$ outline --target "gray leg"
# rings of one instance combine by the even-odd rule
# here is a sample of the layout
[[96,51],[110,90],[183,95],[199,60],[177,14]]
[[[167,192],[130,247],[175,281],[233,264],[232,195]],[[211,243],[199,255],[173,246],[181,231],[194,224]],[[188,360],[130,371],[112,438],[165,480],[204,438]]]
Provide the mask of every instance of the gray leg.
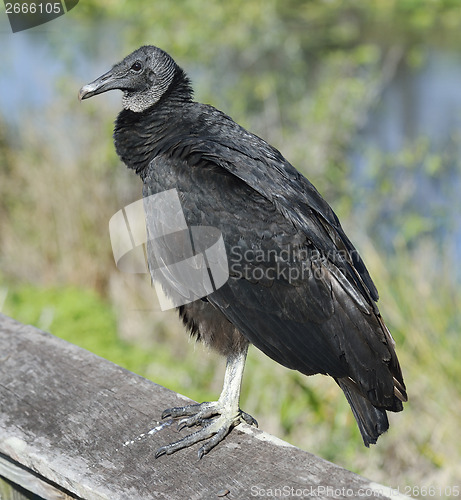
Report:
[[239,398],[247,351],[247,347],[241,354],[228,356],[222,392],[218,401],[173,408],[165,410],[161,418],[172,417],[187,417],[180,420],[178,424],[178,430],[201,424],[202,428],[178,441],[159,448],[156,454],[156,458],[166,454],[171,454],[179,450],[190,446],[202,440],[209,439],[198,451],[199,459],[225,438],[232,428],[242,422],[257,426],[257,420],[239,409]]

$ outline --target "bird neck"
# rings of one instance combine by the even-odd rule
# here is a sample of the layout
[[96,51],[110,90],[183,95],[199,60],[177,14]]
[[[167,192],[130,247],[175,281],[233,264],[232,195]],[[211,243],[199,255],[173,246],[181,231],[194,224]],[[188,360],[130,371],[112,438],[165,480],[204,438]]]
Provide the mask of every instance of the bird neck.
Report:
[[142,173],[156,156],[166,149],[171,139],[177,132],[178,124],[187,112],[187,108],[191,105],[193,92],[188,78],[182,69],[177,67],[174,77],[168,89],[156,102],[146,109],[135,111],[126,108],[119,114],[115,124],[114,135],[114,140],[117,153],[124,163],[138,174],[142,175]]
[[183,116],[187,114],[187,110],[192,103],[183,99],[168,99],[168,101],[160,101],[148,109],[141,112],[136,112],[125,109],[119,114],[115,124],[114,135],[114,140],[117,153],[123,162],[141,176],[155,157],[171,148],[171,142],[178,132],[178,124]]

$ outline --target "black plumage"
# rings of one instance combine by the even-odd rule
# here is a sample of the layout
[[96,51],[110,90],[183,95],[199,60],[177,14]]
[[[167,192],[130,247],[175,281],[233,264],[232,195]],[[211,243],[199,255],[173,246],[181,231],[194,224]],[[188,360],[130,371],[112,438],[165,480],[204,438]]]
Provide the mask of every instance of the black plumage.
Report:
[[[113,89],[122,89],[124,108],[117,118],[114,137],[117,152],[126,165],[141,176],[144,197],[172,189],[177,190],[188,226],[213,226],[221,231],[228,258],[230,276],[225,285],[202,299],[178,307],[179,314],[192,333],[228,358],[224,389],[218,402],[167,410],[164,415],[189,417],[180,422],[182,427],[205,423],[204,428],[178,442],[160,449],[158,454],[169,453],[203,439],[211,438],[199,451],[199,456],[213,448],[239,421],[256,422],[238,408],[238,397],[247,347],[250,342],[280,364],[308,375],[319,373],[332,376],[340,386],[351,406],[365,444],[376,443],[377,437],[388,429],[387,411],[400,411],[406,398],[405,386],[391,336],[377,308],[378,293],[360,256],[345,234],[336,215],[312,184],[304,177],[272,146],[241,127],[225,114],[210,106],[194,102],[189,79],[168,54],[155,47],[148,46],[138,49],[100,78],[80,90],[81,99]],[[148,228],[157,223],[148,209],[146,215]],[[148,244],[149,262],[155,262],[154,248]],[[213,425],[206,419],[216,415]]]

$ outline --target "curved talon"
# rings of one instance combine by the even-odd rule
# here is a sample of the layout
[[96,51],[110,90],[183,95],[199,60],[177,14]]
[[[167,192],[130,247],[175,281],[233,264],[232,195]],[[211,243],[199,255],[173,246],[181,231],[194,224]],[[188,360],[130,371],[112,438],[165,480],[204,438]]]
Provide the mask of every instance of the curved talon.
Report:
[[180,417],[187,417],[180,420],[177,427],[179,432],[185,428],[199,425],[203,427],[180,440],[164,446],[158,449],[155,456],[157,458],[163,455],[169,455],[179,450],[190,446],[200,441],[209,440],[199,448],[198,453],[199,460],[225,438],[232,428],[243,422],[252,425],[257,425],[256,420],[250,415],[240,410],[236,412],[218,402],[206,402],[201,404],[194,404],[187,406],[168,409],[163,412],[162,418],[171,417],[175,418]]
[[179,432],[186,427],[188,427],[188,420],[187,418],[179,421],[177,427],[178,432]]
[[258,428],[259,426],[257,420],[253,417],[247,413],[240,410],[240,415],[244,421],[246,423],[250,425],[254,426]]
[[171,409],[167,409],[162,412],[161,419],[164,419],[171,416]]
[[170,417],[174,418],[182,417],[177,424],[179,432],[186,427],[203,426],[198,430],[173,443],[163,446],[157,450],[155,457],[157,458],[165,454],[169,455],[179,450],[190,446],[200,441],[207,440],[198,450],[198,457],[201,458],[223,440],[232,429],[242,422],[257,426],[257,421],[239,408],[239,396],[247,349],[247,345],[240,353],[228,355],[223,390],[218,401],[214,402],[205,402],[201,404],[193,404],[186,406],[167,409],[162,413],[162,418]]

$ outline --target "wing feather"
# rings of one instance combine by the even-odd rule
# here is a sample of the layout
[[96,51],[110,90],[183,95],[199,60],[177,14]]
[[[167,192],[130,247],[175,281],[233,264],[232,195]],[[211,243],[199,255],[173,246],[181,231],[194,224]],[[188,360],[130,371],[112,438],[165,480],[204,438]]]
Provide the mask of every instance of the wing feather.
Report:
[[[306,374],[325,373],[339,379],[347,379],[370,403],[387,408],[396,407],[394,387],[406,398],[405,389],[391,337],[380,316],[376,303],[378,296],[376,289],[361,258],[343,231],[335,214],[308,180],[302,176],[274,149],[262,140],[240,129],[238,148],[222,138],[231,137],[238,124],[222,124],[219,143],[215,137],[180,136],[181,147],[173,146],[152,161],[144,179],[146,193],[169,189],[178,189],[188,226],[207,225],[221,229],[229,261],[230,278],[224,286],[208,296],[208,301],[239,329],[246,338],[275,361]],[[284,265],[299,272],[295,278],[271,272],[278,265]],[[259,252],[271,256],[258,262],[247,251]],[[285,250],[289,253],[287,259],[276,258]]]

